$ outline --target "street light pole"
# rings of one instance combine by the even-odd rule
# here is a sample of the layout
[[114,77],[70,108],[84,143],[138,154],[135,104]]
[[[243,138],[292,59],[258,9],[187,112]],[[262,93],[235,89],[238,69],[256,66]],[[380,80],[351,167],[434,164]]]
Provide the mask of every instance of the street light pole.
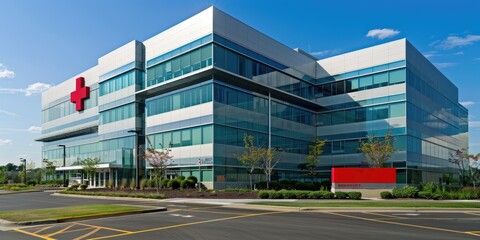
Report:
[[128,133],[134,133],[135,135],[135,166],[136,164],[135,173],[135,189],[139,189],[139,180],[140,182],[139,176],[140,172],[139,159],[139,135],[140,131],[138,130],[129,130]]
[[24,165],[23,164],[24,179],[24,184],[25,184],[27,183],[26,178],[27,180],[26,170],[26,166],[27,168],[26,163],[26,159],[22,158],[20,158],[20,163],[21,161]]
[[[63,166],[65,169],[66,165],[66,145],[58,145],[58,147],[63,147]],[[64,168],[63,173],[63,185],[64,187],[68,187],[68,184],[66,182],[66,171]]]
[[198,162],[199,177],[198,180],[198,189],[201,189],[201,178],[202,176],[201,171],[201,167],[202,161],[199,157]]

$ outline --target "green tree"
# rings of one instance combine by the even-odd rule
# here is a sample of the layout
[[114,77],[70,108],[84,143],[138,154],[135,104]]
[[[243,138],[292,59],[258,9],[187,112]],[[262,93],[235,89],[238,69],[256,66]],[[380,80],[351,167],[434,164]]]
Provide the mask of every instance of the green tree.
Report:
[[164,177],[166,172],[167,164],[169,161],[173,161],[173,156],[170,155],[172,149],[168,148],[164,148],[161,144],[162,149],[156,149],[152,144],[149,138],[147,138],[148,145],[149,147],[145,149],[143,156],[142,156],[153,169],[153,172],[157,193],[159,193],[159,189],[164,186],[161,186],[161,181]]
[[387,131],[386,135],[382,138],[376,137],[373,135],[368,137],[367,142],[362,141],[360,149],[362,153],[366,156],[367,160],[372,167],[384,167],[385,163],[390,159],[395,151],[394,145],[396,141],[394,137],[391,136],[391,131]]
[[44,161],[46,165],[45,166],[45,172],[47,180],[49,179],[48,175],[49,177],[50,175],[50,180],[51,178],[52,180],[55,173],[56,173],[55,168],[54,162],[53,161],[49,161],[45,159]]
[[476,183],[479,177],[480,171],[479,169],[480,165],[478,160],[480,159],[480,154],[474,155],[470,155],[467,149],[463,148],[464,149],[457,149],[454,153],[450,153],[449,161],[454,164],[458,166],[458,169],[462,186],[466,186],[471,182],[476,188]]
[[0,184],[7,182],[7,170],[6,166],[0,166]]
[[87,179],[89,179],[89,181],[93,181],[94,175],[95,177],[96,169],[98,168],[98,164],[102,161],[98,158],[86,158],[82,160],[79,160],[80,165],[81,165],[83,170],[86,174],[87,175]]
[[271,181],[271,176],[276,165],[280,162],[280,158],[278,157],[277,150],[278,149],[270,147],[265,150],[262,150],[263,154],[263,161],[262,167],[265,173],[267,182],[267,190],[269,189],[269,185]]
[[319,156],[323,153],[323,146],[325,145],[326,141],[327,140],[320,140],[316,138],[315,137],[314,144],[310,145],[309,148],[309,154],[307,155],[305,165],[304,163],[304,168],[308,170],[309,171],[306,175],[311,177],[313,183],[313,179],[317,174],[317,167],[320,160]]
[[245,149],[241,155],[237,157],[238,161],[242,163],[246,168],[249,174],[250,184],[250,189],[253,190],[252,176],[255,170],[255,169],[259,168],[265,155],[265,149],[254,145],[254,137],[251,135],[246,135],[245,133],[243,140],[245,145],[244,146]]

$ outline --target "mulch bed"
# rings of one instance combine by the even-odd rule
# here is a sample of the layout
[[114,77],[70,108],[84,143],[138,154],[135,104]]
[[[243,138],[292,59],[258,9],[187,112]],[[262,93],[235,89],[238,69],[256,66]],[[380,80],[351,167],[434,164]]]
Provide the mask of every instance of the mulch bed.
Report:
[[[245,192],[225,192],[217,190],[214,192],[208,192],[204,190],[201,192],[199,192],[195,189],[174,190],[168,189],[160,189],[159,193],[164,195],[168,198],[194,198],[217,199],[254,199],[258,198],[257,193]],[[93,189],[87,189],[82,191],[91,192],[104,192],[108,193],[115,192],[119,193],[140,194],[156,194],[158,190],[154,189],[136,190],[124,189],[98,188]]]

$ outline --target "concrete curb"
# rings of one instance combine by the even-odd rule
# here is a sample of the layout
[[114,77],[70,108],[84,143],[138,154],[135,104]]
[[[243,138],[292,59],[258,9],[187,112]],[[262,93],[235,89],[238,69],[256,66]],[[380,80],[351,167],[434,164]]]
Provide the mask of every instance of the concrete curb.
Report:
[[15,224],[23,226],[32,225],[37,225],[48,224],[59,223],[75,221],[80,220],[94,219],[101,218],[117,216],[121,216],[138,214],[149,213],[165,211],[167,211],[167,208],[163,207],[159,207],[159,208],[140,210],[131,211],[125,212],[118,212],[114,213],[98,214],[85,216],[75,217],[65,218],[55,219],[43,220],[33,221],[17,222],[13,224]]
[[26,190],[24,191],[9,191],[1,192],[0,190],[0,196],[5,195],[17,194],[26,193],[39,192],[43,192],[43,190]]
[[63,194],[55,192],[56,193],[51,194],[51,196],[69,197],[78,198],[86,198],[97,199],[110,200],[129,201],[147,202],[158,201],[165,201],[165,199],[142,198],[122,197],[101,196],[82,195],[78,194]]

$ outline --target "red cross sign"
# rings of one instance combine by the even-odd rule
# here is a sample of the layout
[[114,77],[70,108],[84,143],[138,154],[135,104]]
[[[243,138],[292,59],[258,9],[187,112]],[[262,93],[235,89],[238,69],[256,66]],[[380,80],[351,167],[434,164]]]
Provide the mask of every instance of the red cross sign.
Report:
[[83,77],[80,77],[76,79],[76,90],[72,92],[71,93],[71,97],[70,101],[76,104],[76,111],[83,111],[84,109],[84,100],[89,98],[90,96],[90,89],[89,87],[85,87],[85,81]]

